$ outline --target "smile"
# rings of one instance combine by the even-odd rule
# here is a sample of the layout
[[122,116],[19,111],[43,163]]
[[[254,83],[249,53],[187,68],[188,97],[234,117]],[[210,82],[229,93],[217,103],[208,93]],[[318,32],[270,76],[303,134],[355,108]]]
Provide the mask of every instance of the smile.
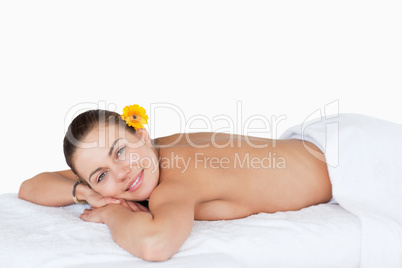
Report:
[[136,190],[141,186],[144,176],[144,170],[142,170],[134,180],[130,182],[129,187],[125,190],[128,192],[132,192]]

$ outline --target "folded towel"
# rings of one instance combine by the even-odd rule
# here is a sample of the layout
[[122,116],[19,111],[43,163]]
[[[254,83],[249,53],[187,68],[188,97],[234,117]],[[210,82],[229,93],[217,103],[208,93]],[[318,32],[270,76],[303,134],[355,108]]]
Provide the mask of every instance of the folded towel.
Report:
[[361,267],[402,267],[402,125],[397,124],[371,117],[355,114],[342,114],[329,116],[312,120],[288,129],[281,137],[281,139],[299,139],[311,142],[318,146],[325,154],[328,164],[328,169],[333,189],[333,197],[342,207],[358,217],[362,225],[361,234],[362,241],[361,260]]

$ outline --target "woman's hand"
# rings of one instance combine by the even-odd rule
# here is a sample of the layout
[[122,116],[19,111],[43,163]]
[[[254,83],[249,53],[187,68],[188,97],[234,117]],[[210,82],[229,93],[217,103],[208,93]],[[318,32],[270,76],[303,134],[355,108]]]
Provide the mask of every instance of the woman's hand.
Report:
[[118,199],[119,202],[120,200],[120,204],[111,204],[101,207],[97,207],[99,208],[92,207],[89,209],[85,209],[83,213],[79,217],[85,221],[91,222],[104,223],[103,216],[104,216],[104,212],[108,210],[113,209],[113,207],[124,207],[124,208],[133,212],[150,212],[147,208],[140,204],[132,201],[128,201],[123,199]]
[[118,199],[117,199],[110,197],[105,197],[95,191],[91,189],[89,189],[85,200],[93,207],[99,208],[111,204],[119,204],[122,202]]
[[78,200],[84,200],[88,202],[91,206],[97,208],[105,206],[109,204],[120,204],[121,200],[115,198],[109,197],[105,197],[95,191],[88,186],[83,184],[78,184],[76,188],[76,196]]

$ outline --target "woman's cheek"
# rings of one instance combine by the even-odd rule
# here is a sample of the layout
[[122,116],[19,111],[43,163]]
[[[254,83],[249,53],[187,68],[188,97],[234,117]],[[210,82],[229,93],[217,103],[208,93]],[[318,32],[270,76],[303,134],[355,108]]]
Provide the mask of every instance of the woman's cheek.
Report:
[[108,183],[104,185],[103,185],[101,189],[98,192],[103,196],[111,197],[115,197],[119,194],[117,190],[116,185],[112,183]]
[[140,154],[135,152],[136,153],[133,152],[129,153],[128,158],[125,160],[128,160],[127,163],[130,167],[131,168],[138,167],[140,166],[141,158]]

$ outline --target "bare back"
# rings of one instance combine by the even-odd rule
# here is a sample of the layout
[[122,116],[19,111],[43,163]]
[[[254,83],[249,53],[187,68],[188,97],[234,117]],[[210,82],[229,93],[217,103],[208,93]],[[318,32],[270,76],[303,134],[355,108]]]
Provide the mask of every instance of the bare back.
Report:
[[[169,181],[184,184],[194,197],[194,219],[199,220],[211,220],[240,218],[262,212],[272,213],[278,211],[298,210],[305,207],[329,201],[332,197],[332,191],[324,156],[320,150],[313,144],[297,140],[275,140],[218,133],[193,133],[185,135],[178,134],[153,140],[155,147],[159,148],[160,166],[160,185]],[[321,155],[320,159],[311,154],[311,149]],[[171,194],[163,191],[157,194]]]

